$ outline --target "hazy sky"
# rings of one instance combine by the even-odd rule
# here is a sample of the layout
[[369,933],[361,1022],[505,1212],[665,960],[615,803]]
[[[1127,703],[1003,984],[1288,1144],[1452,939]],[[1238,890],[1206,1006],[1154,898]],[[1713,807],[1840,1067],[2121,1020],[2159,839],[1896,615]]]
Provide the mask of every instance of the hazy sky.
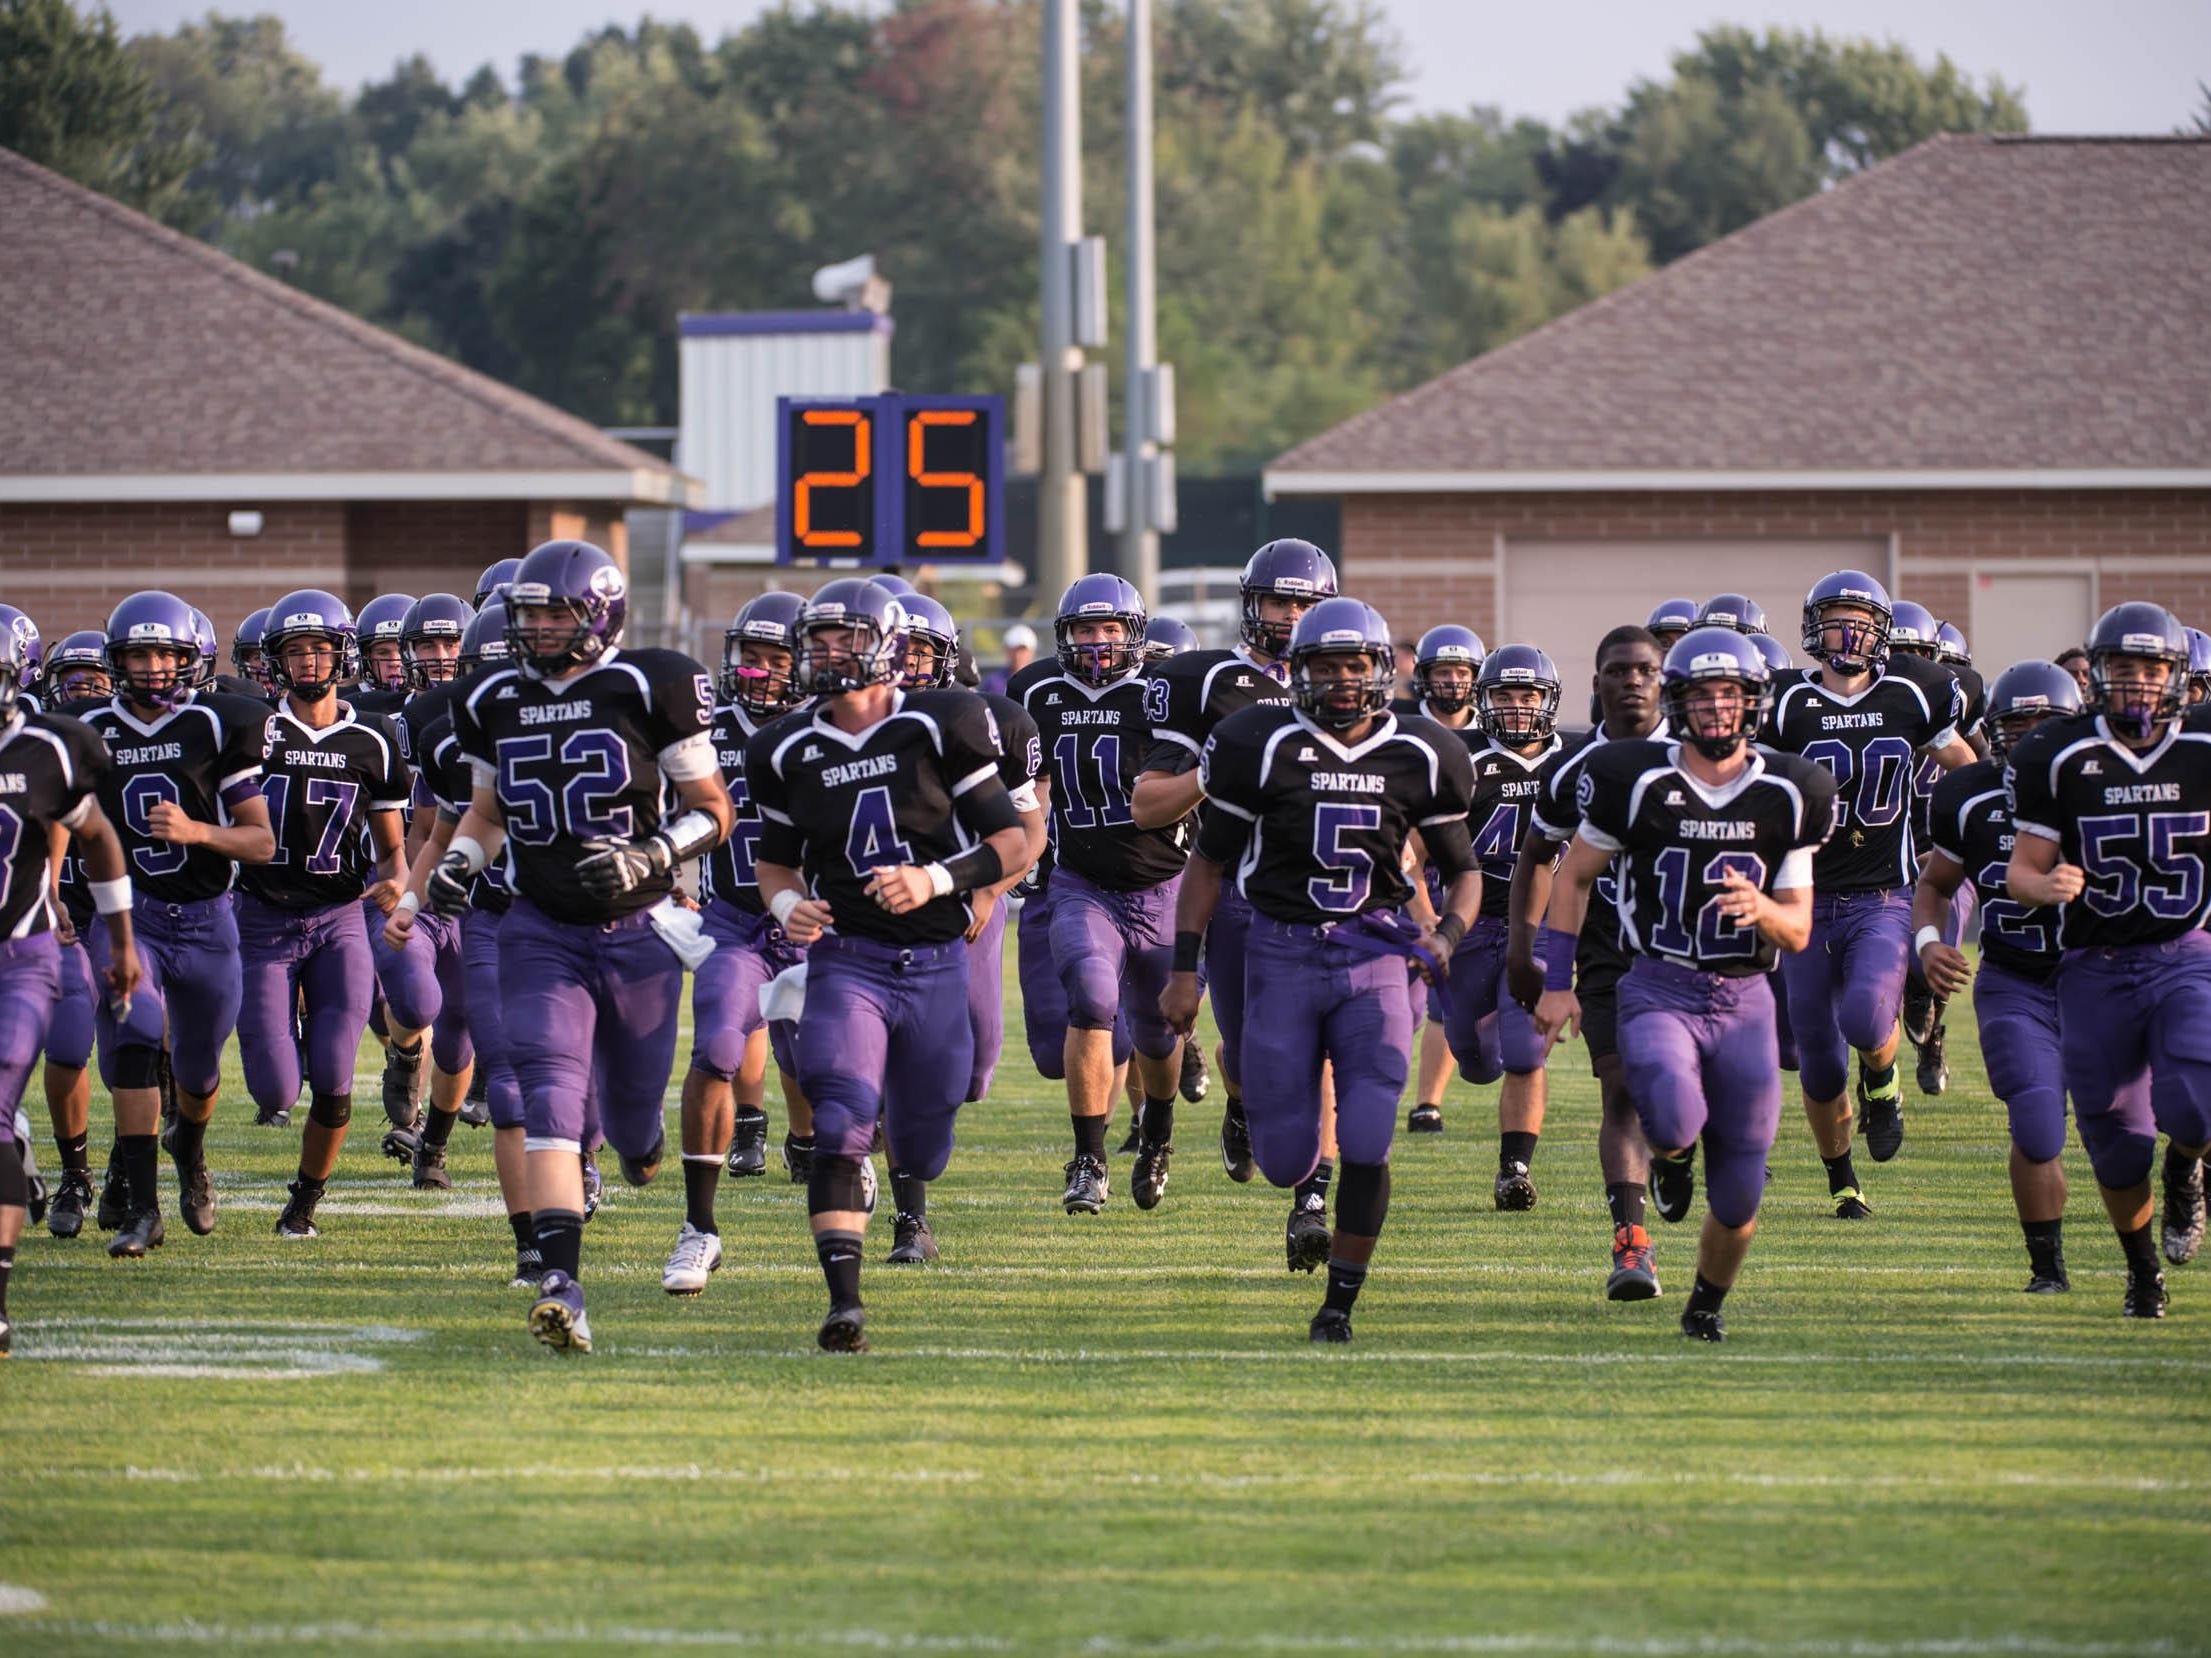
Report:
[[[1716,20],[1900,39],[1924,59],[1942,51],[1977,78],[1993,74],[2025,87],[2034,128],[2043,132],[2167,132],[2199,105],[2198,79],[2211,79],[2211,2],[2192,0],[1848,0],[1824,4],[1762,0],[1580,0],[1550,5],[1492,0],[1383,0],[1415,65],[1414,102],[1420,108],[1453,109],[1480,102],[1555,121],[1578,109],[1615,100],[1635,76],[1662,74],[1670,54]],[[591,28],[644,14],[690,21],[709,41],[769,8],[764,0],[433,0],[178,0],[109,0],[125,31],[166,30],[213,9],[234,13],[274,12],[284,18],[294,41],[343,87],[383,76],[395,60],[420,50],[454,81],[488,60],[510,79],[525,52],[561,55]]]

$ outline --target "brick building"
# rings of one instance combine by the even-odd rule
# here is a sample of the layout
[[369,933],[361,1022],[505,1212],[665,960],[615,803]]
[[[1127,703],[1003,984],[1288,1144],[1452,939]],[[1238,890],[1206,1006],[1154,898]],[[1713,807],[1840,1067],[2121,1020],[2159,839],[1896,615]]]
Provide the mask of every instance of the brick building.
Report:
[[689,483],[659,458],[606,438],[588,424],[353,317],[0,149],[0,598],[33,614],[48,637],[104,622],[115,601],[139,587],[166,586],[208,612],[225,636],[243,614],[298,586],[325,586],[358,606],[379,591],[470,591],[484,564],[556,535],[586,536],[626,559],[625,513],[634,505],[684,505]]
[[1794,646],[1803,591],[1824,570],[1854,564],[1965,628],[1984,668],[2074,643],[2103,606],[2144,597],[2211,625],[2211,140],[1939,137],[1326,432],[1276,459],[1265,476],[1272,495],[1340,498],[1344,580],[1409,635],[1441,618],[1466,619],[1492,641],[1527,638],[1578,664],[1606,628],[1672,595],[1745,590],[1766,605],[1773,631]]

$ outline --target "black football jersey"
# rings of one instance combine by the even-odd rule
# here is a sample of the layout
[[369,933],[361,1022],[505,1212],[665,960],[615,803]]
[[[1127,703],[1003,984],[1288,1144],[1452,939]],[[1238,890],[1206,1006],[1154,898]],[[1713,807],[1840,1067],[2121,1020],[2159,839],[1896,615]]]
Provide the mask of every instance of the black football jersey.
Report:
[[1629,952],[1669,960],[1698,970],[1736,977],[1770,970],[1777,952],[1752,928],[1724,916],[1717,903],[1731,869],[1769,893],[1810,884],[1815,853],[1833,825],[1837,787],[1833,774],[1812,760],[1754,749],[1742,775],[1716,790],[1688,774],[1677,743],[1646,739],[1607,742],[1589,751],[1574,783],[1582,840],[1618,856],[1620,936]]
[[875,867],[942,862],[1000,828],[1018,824],[1018,812],[1002,780],[1002,738],[990,705],[973,692],[950,689],[901,693],[890,715],[856,736],[834,726],[826,708],[789,715],[768,725],[748,742],[745,764],[752,797],[765,821],[757,858],[801,870],[814,896],[830,905],[836,931],[906,946],[946,942],[963,934],[973,918],[963,893],[953,892],[904,915],[891,915],[865,892]]
[[[1561,844],[1571,840],[1582,819],[1575,788],[1583,765],[1606,740],[1601,727],[1585,735],[1565,740],[1547,762],[1531,810],[1530,833]],[[1618,863],[1616,859],[1595,882],[1586,908],[1578,955],[1585,960],[1602,959],[1624,965],[1626,957],[1621,945],[1617,905]]]
[[1911,831],[1910,792],[1922,749],[1942,746],[1955,736],[1964,714],[1964,695],[1950,670],[1921,658],[1893,655],[1882,673],[1857,695],[1846,698],[1818,684],[1807,670],[1791,669],[1777,676],[1778,689],[1760,741],[1770,748],[1819,763],[1837,780],[1834,832],[1816,859],[1816,881],[1822,891],[1876,890],[1908,885],[1917,877]]
[[747,745],[762,727],[735,704],[719,704],[712,713],[711,732],[718,762],[733,805],[731,834],[704,859],[701,875],[702,899],[719,900],[753,916],[763,913],[756,871],[757,851],[764,823],[747,783],[746,761]]
[[186,904],[214,898],[230,889],[237,865],[205,846],[184,846],[153,838],[150,825],[154,806],[172,802],[198,821],[227,826],[231,807],[258,796],[270,707],[196,692],[188,702],[152,721],[142,723],[117,697],[87,710],[83,722],[106,743],[112,763],[101,784],[101,803],[122,841],[134,888],[150,900]]
[[1213,861],[1233,865],[1237,887],[1257,910],[1293,925],[1339,922],[1369,910],[1401,908],[1413,894],[1401,858],[1412,829],[1420,829],[1434,864],[1448,881],[1473,863],[1466,822],[1473,789],[1472,765],[1461,737],[1425,719],[1383,716],[1361,742],[1346,746],[1287,705],[1249,707],[1217,725],[1200,758],[1207,796],[1197,849]]
[[2100,715],[2044,721],[2013,751],[2010,775],[2012,818],[2017,831],[2058,841],[2061,860],[2081,867],[2087,884],[2080,897],[2060,907],[2059,945],[2064,948],[2120,946],[2161,942],[2202,926],[2211,908],[2211,884],[2206,881],[2206,857],[2211,855],[2211,732],[2174,725],[2152,748],[2137,752],[2111,737]]
[[1145,702],[1153,681],[1134,674],[1100,689],[1066,674],[1056,660],[1032,663],[1011,679],[1009,692],[1032,716],[1050,771],[1054,859],[1100,887],[1114,891],[1135,891],[1157,886],[1177,875],[1186,863],[1193,827],[1189,819],[1161,829],[1139,829],[1133,821],[1130,797],[1151,743]]
[[977,692],[989,707],[998,726],[1002,750],[999,766],[1000,779],[1021,811],[1037,810],[1041,805],[1034,786],[1043,769],[1043,749],[1037,724],[1020,704],[1008,696],[985,690]]
[[[475,783],[475,768],[461,749],[453,725],[453,702],[449,701],[417,735],[422,748],[417,767],[417,801],[427,792],[431,805],[457,823],[464,816],[472,800]],[[511,849],[504,843],[500,852],[477,877],[469,892],[472,908],[503,913],[512,900]]]
[[1254,704],[1288,704],[1286,671],[1262,668],[1241,651],[1213,650],[1188,651],[1153,667],[1149,676],[1144,712],[1150,735],[1140,770],[1179,774],[1196,768],[1206,739],[1222,720]]
[[314,910],[358,899],[373,875],[375,854],[368,823],[372,812],[405,810],[413,781],[391,717],[360,714],[341,702],[339,720],[320,730],[309,728],[284,707],[272,712],[267,725],[268,744],[260,784],[275,840],[275,852],[267,864],[241,867],[239,887],[264,903],[285,909]]
[[520,894],[556,920],[573,923],[609,921],[651,906],[672,891],[673,875],[661,876],[608,900],[588,894],[574,872],[590,840],[648,835],[664,820],[664,765],[705,776],[711,768],[712,686],[697,662],[679,652],[653,649],[611,651],[596,664],[558,684],[509,667],[472,679],[453,705],[454,733],[480,784],[494,789],[504,820],[515,885]]
[[[1924,853],[1929,844],[1931,799],[1937,784],[1944,774],[1940,764],[1929,754],[1922,753],[1918,758],[1913,773],[1911,807],[1913,845],[1916,852]],[[1971,737],[1978,732],[1985,715],[1985,685],[1976,670],[1961,665],[1941,664],[1958,682],[1963,700],[1963,708],[1957,728],[1961,736]]]
[[1986,960],[2041,982],[2053,974],[2059,961],[2058,912],[2048,907],[2023,905],[2009,897],[2005,878],[2015,839],[2003,765],[1986,759],[1947,773],[1937,785],[1931,802],[1930,848],[1960,867],[1976,892],[1981,926],[1981,952]]
[[1520,846],[1531,827],[1544,773],[1565,749],[1565,739],[1555,735],[1530,755],[1519,754],[1470,727],[1455,734],[1469,741],[1474,783],[1468,823],[1482,877],[1480,915],[1503,920],[1508,914],[1510,885]]
[[274,707],[274,699],[256,682],[234,674],[217,673],[207,687],[214,692],[260,703],[265,707]]
[[57,825],[73,829],[85,821],[110,761],[100,738],[74,719],[24,712],[0,729],[0,935],[18,940],[51,930],[52,916],[47,902],[51,830]]

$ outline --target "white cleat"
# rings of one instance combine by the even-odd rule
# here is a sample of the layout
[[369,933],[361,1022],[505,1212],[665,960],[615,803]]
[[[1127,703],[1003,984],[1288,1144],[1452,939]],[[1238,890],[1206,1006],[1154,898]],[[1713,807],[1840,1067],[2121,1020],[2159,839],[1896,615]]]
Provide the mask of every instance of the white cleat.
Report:
[[707,1286],[710,1276],[720,1268],[723,1258],[722,1243],[717,1235],[699,1231],[686,1220],[664,1268],[662,1283],[665,1291],[672,1296],[698,1296]]

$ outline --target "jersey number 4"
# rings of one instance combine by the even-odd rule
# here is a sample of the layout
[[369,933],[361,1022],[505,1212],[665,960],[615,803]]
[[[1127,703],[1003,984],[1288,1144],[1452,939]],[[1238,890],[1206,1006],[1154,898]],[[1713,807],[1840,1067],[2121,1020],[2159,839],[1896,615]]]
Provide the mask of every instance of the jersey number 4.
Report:
[[846,849],[847,860],[855,874],[865,878],[877,867],[908,865],[917,861],[909,845],[899,838],[889,788],[881,785],[865,788],[854,801]]

